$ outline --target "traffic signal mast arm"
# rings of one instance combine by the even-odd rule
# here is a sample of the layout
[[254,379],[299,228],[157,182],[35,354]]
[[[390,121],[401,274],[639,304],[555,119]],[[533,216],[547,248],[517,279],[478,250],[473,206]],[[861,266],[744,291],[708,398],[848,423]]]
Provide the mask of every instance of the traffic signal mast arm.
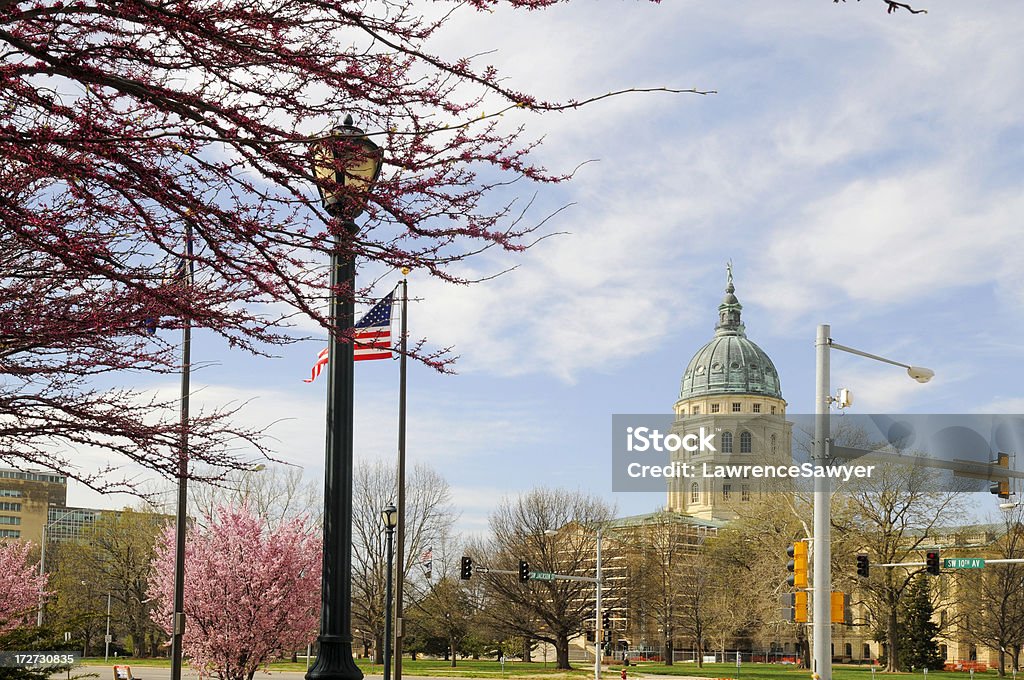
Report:
[[518,576],[518,572],[513,570],[505,570],[476,565],[474,568],[477,573],[484,574],[504,574],[509,575]]
[[832,445],[829,449],[829,456],[846,460],[856,459],[860,462],[884,464],[889,463],[898,463],[913,467],[924,467],[951,470],[957,476],[988,480],[995,480],[1001,478],[1013,478],[1024,479],[1024,472],[1009,468],[1009,454],[1002,453],[994,460],[989,463],[959,459],[947,460],[880,450],[859,449]]
[[[548,574],[545,572],[530,572],[529,580],[554,580],[577,581],[593,583],[599,583],[598,579],[594,577],[554,574]],[[519,572],[514,570],[508,570],[492,568],[474,564],[473,567],[473,572],[483,574],[502,574],[506,575],[519,576]],[[534,574],[546,574],[538,578]]]

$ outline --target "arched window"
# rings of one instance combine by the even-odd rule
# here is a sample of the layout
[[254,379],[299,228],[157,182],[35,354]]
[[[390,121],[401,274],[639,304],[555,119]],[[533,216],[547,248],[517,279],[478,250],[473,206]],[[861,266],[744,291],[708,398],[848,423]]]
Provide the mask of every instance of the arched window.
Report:
[[694,504],[699,503],[699,486],[697,482],[693,482],[691,486],[690,495],[690,502]]
[[733,436],[731,432],[727,431],[722,433],[721,438],[721,447],[723,453],[733,453]]
[[871,649],[869,643],[863,643],[862,658],[867,660],[872,658]]
[[772,455],[777,454],[777,436],[772,433],[770,443],[771,441],[771,451]]
[[752,449],[752,434],[748,431],[743,431],[740,436],[740,453],[751,453]]
[[849,658],[852,658],[852,644],[850,643],[846,643],[845,646],[845,656]]

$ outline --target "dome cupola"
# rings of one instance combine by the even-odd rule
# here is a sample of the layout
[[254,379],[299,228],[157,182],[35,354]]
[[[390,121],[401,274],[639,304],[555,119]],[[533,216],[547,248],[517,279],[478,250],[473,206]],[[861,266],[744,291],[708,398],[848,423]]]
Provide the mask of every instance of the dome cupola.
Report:
[[728,274],[724,297],[718,309],[718,321],[715,328],[715,336],[695,353],[686,368],[681,381],[680,401],[717,394],[731,394],[762,395],[782,400],[781,387],[778,374],[771,360],[765,352],[746,336],[745,329],[741,319],[742,306],[736,297],[731,264],[727,268]]

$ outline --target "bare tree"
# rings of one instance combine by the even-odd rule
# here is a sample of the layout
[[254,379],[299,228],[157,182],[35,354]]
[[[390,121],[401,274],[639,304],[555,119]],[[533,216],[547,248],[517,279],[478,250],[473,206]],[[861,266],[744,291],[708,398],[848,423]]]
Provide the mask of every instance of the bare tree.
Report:
[[[920,560],[921,551],[934,545],[941,533],[942,528],[961,516],[962,496],[956,489],[939,491],[935,472],[922,467],[898,465],[879,465],[872,476],[849,485],[833,506],[833,523],[845,540],[860,546],[860,551],[868,553],[873,563],[893,563]],[[871,578],[861,582],[860,586],[865,595],[865,603],[874,620],[881,623],[881,637],[886,645],[886,671],[900,671],[898,622],[899,602],[916,575],[923,573],[922,568],[886,568],[873,570]]]
[[[84,530],[81,542],[62,544],[56,581],[73,584],[84,581],[98,593],[110,593],[113,606],[112,621],[130,637],[133,653],[137,656],[155,655],[159,642],[165,638],[150,618],[151,605],[147,593],[158,536],[171,518],[159,514],[126,509],[118,512],[106,512],[95,522]],[[95,607],[96,602],[90,602],[89,607]],[[68,601],[67,605],[74,606],[74,601]],[[68,597],[66,590],[62,596]]]
[[[504,498],[490,518],[491,538],[485,554],[475,556],[489,567],[517,571],[519,559],[526,560],[531,570],[579,576],[593,576],[595,572],[596,528],[611,519],[614,510],[601,499],[579,492],[539,488],[515,498]],[[505,628],[508,633],[541,640],[555,646],[558,669],[569,669],[569,640],[583,632],[585,621],[594,619],[594,584],[585,582],[560,580],[519,582],[516,577],[505,574],[484,574],[489,594],[487,613],[494,623]]]
[[[358,464],[354,470],[353,503],[352,607],[354,623],[363,636],[375,642],[375,656],[378,663],[383,663],[385,595],[387,573],[385,536],[380,512],[397,497],[396,469],[380,461]],[[406,511],[405,516],[406,564],[396,577],[406,577],[425,548],[441,541],[450,534],[456,515],[451,505],[450,487],[441,475],[425,464],[420,463],[415,465],[407,479]]]
[[[1017,668],[1019,664],[1019,652],[1024,640],[1024,564],[993,564],[978,572],[963,575],[961,594],[963,606],[972,610],[971,624],[966,630],[967,635],[980,644],[990,647],[998,653],[998,671],[1000,676],[1006,676],[1006,655],[1010,654],[1012,667]],[[1024,506],[1017,506],[1004,514],[1001,524],[1001,535],[993,547],[998,558],[1019,559],[1024,557]]]
[[[778,631],[783,628],[792,628],[788,632],[796,637],[801,658],[805,664],[809,663],[809,651],[804,625],[782,621],[778,615],[780,594],[790,591],[786,581],[786,548],[795,542],[809,537],[810,530],[807,522],[811,509],[807,499],[801,495],[779,489],[743,507],[743,515],[707,543],[710,562],[715,577],[709,596],[712,611],[708,621],[708,634],[727,638],[741,631],[751,634]],[[743,597],[737,597],[736,584],[743,584]]]
[[[697,650],[703,649],[708,626],[711,579],[711,570],[704,549],[705,533],[681,515],[669,512],[658,512],[640,525],[619,530],[620,538],[629,557],[629,601],[646,603],[642,610],[648,614],[662,634],[666,666],[674,663],[673,647],[676,635],[680,633],[689,638]],[[702,660],[698,651],[697,667],[702,667]],[[645,622],[641,621],[640,625],[646,629]]]
[[226,505],[234,507],[247,506],[252,514],[266,521],[272,530],[293,519],[305,518],[308,524],[320,525],[323,512],[323,500],[320,483],[306,478],[302,468],[288,465],[268,465],[257,469],[232,472],[222,481],[192,485],[189,490],[190,514],[199,521],[206,517],[216,517],[215,508]]

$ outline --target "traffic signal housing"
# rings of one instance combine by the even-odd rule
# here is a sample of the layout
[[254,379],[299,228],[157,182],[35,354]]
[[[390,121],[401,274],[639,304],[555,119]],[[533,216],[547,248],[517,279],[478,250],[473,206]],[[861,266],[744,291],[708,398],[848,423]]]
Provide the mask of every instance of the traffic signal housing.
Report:
[[940,575],[940,552],[937,550],[926,552],[926,570],[929,575]]
[[845,592],[834,591],[830,593],[830,619],[831,623],[852,624],[852,611],[850,606],[849,597]]
[[787,570],[793,573],[788,577],[787,583],[792,587],[801,588],[808,588],[808,544],[804,541],[799,541],[787,547],[787,556],[791,558],[787,565]]
[[856,572],[859,577],[868,578],[870,567],[869,556],[866,554],[858,554],[856,557]]
[[[1009,476],[1005,477],[996,477],[990,486],[990,493],[997,495],[997,497],[1004,500],[1009,498],[1011,494]],[[1009,453],[999,452],[994,460],[990,461],[993,467],[1005,470],[1009,469],[1010,458]]]
[[804,591],[793,593],[783,593],[780,598],[782,609],[781,615],[784,620],[804,623],[808,621],[808,593]]
[[529,567],[528,562],[524,560],[519,560],[519,582],[525,582],[529,580]]
[[464,555],[461,559],[460,578],[462,580],[468,580],[472,577],[473,567],[472,558]]
[[602,628],[607,631],[611,628],[610,612],[605,610],[602,614]]

